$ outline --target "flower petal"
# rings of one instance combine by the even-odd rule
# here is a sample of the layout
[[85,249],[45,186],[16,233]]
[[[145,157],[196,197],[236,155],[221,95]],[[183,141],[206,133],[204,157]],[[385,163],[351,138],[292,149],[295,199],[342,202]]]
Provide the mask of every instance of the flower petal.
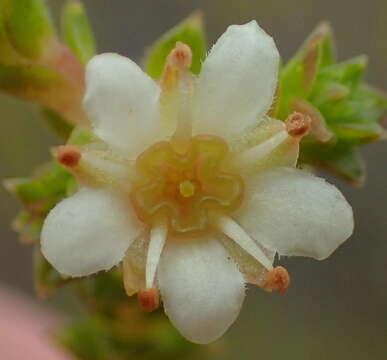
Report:
[[208,343],[220,337],[234,321],[239,313],[244,297],[244,280],[235,263],[221,244],[215,238],[203,238],[181,239],[169,240],[167,245],[163,252],[158,272],[159,283],[165,310],[171,321],[188,340],[198,343]]
[[235,217],[243,227],[267,248],[278,251],[279,255],[298,256],[306,256],[321,260],[327,257],[353,233],[353,218],[352,209],[338,189],[324,180],[304,171],[291,168],[276,168],[249,179],[246,184],[246,201]]
[[141,227],[137,219],[125,202],[116,195],[105,190],[100,190],[89,188],[83,188],[77,193],[61,202],[50,212],[45,221],[42,232],[42,252],[47,259],[60,273],[70,276],[85,276],[103,270],[108,270],[120,262],[131,243],[139,234]]
[[129,59],[118,54],[106,53],[95,57],[88,63],[86,71],[86,94],[84,100],[84,105],[97,135],[114,147],[121,148],[128,152],[140,152],[150,144],[159,131],[159,96],[160,90],[157,84],[134,63]]
[[259,120],[270,108],[276,88],[279,62],[279,54],[273,39],[262,30],[254,20],[244,25],[236,25],[230,26],[213,47],[210,53],[203,64],[197,85],[196,102],[194,106],[194,124],[196,132],[210,133],[226,137],[233,138],[247,128],[256,124]]

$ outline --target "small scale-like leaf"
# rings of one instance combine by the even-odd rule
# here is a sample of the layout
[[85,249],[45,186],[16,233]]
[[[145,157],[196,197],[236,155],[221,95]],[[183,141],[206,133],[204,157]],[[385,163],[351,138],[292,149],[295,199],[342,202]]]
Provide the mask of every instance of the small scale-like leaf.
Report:
[[27,178],[9,179],[4,182],[6,189],[20,200],[24,207],[20,214],[13,222],[13,227],[20,235],[20,240],[25,243],[30,243],[38,240],[43,222],[49,211],[61,200],[70,194],[68,193],[74,189],[74,177],[64,168],[55,162],[52,162],[40,168],[32,178]]
[[193,55],[192,62],[191,71],[196,74],[200,72],[202,62],[206,53],[206,39],[203,25],[202,14],[197,12],[170,30],[159,39],[150,49],[145,59],[145,70],[153,78],[158,79],[161,75],[164,68],[167,57],[178,41],[182,42],[190,46]]
[[38,174],[31,179],[27,178],[23,179],[15,179],[7,181],[8,189],[12,189],[14,194],[24,203],[28,204],[39,201],[43,211],[46,203],[42,200],[47,200],[49,204],[51,199],[56,200],[66,195],[67,183],[73,176],[64,168],[60,165],[54,162],[47,165],[43,169],[38,172]]
[[320,70],[332,64],[335,59],[335,49],[332,31],[328,23],[322,23],[317,27],[295,55],[281,70],[280,74],[279,91],[279,95],[275,112],[277,118],[284,120],[291,112],[290,105],[294,99],[307,99],[312,90]]
[[84,5],[78,0],[68,0],[62,11],[62,31],[65,42],[75,54],[81,62],[82,64],[86,64],[96,53],[96,45],[92,29],[88,19]]
[[340,85],[348,88],[349,91],[360,85],[363,79],[365,70],[367,66],[368,60],[366,56],[362,55],[346,61],[331,65],[321,70],[318,74],[315,85],[311,94],[312,101],[317,105],[321,102],[319,95],[326,93],[328,89],[335,85]]

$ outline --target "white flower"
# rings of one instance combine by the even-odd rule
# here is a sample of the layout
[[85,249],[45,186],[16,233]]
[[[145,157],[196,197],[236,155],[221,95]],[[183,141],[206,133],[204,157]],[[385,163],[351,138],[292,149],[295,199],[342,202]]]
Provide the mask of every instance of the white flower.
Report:
[[133,61],[115,54],[102,54],[91,60],[87,67],[85,106],[95,134],[102,140],[78,150],[67,146],[59,148],[57,157],[73,171],[82,186],[77,193],[59,203],[48,215],[42,231],[42,251],[53,266],[67,276],[83,276],[110,269],[123,261],[124,281],[128,294],[140,293],[140,299],[145,307],[152,308],[156,305],[159,288],[166,313],[182,334],[193,342],[207,343],[220,337],[238,316],[245,294],[245,282],[255,283],[268,290],[285,290],[289,280],[286,270],[272,266],[275,253],[287,256],[307,256],[319,259],[327,258],[353,232],[353,217],[351,208],[336,188],[310,173],[296,169],[299,141],[309,128],[308,119],[296,113],[286,123],[266,117],[277,86],[278,52],[271,38],[254,21],[241,26],[230,26],[217,42],[203,64],[201,73],[197,78],[188,71],[190,64],[190,48],[179,43],[170,55],[160,85],[153,81]]

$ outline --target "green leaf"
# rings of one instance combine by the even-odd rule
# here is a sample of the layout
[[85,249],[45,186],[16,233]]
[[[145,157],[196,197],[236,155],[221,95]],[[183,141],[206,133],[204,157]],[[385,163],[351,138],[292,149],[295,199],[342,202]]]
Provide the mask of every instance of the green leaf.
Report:
[[306,99],[311,92],[315,83],[317,76],[321,69],[332,64],[335,60],[335,49],[332,31],[330,27],[327,23],[321,23],[314,31],[311,35],[301,47],[294,57],[280,70],[279,93],[279,97],[276,106],[275,113],[277,118],[284,120],[288,116],[291,111],[291,104],[294,99]]
[[13,179],[7,181],[8,189],[12,189],[12,191],[23,203],[28,204],[39,201],[41,210],[44,211],[59,199],[66,196],[67,186],[68,181],[72,178],[72,175],[63,167],[55,162],[48,164],[35,176],[31,179],[27,178]]
[[145,68],[147,73],[153,78],[158,79],[161,75],[164,68],[167,57],[178,41],[182,42],[190,46],[193,55],[191,71],[195,74],[200,73],[201,65],[206,53],[206,40],[202,17],[201,13],[197,12],[192,15],[162,36],[150,49],[145,59]]
[[40,58],[46,49],[46,45],[50,46],[49,42],[54,40],[55,36],[55,32],[50,17],[48,10],[43,0],[2,0],[0,11],[1,20],[8,39],[13,48],[21,55],[27,58],[36,59]]
[[366,67],[367,67],[368,59],[365,55],[361,55],[340,63],[337,63],[327,67],[319,71],[311,97],[316,104],[318,104],[318,95],[327,91],[327,89],[335,84],[347,87],[349,91],[360,85],[363,80]]
[[74,190],[74,177],[64,168],[55,162],[52,162],[40,168],[32,178],[25,178],[9,179],[4,182],[6,189],[17,197],[22,203],[24,208],[13,222],[13,227],[20,235],[20,241],[30,243],[39,240],[41,227],[45,218],[50,210],[61,200],[69,195],[69,191]]
[[333,173],[343,178],[352,184],[358,186],[362,185],[364,183],[365,175],[365,166],[360,154],[355,147],[342,144],[337,144],[333,146],[326,146],[318,144],[303,144],[301,150],[299,162],[304,163],[318,167]]
[[[20,200],[24,207],[13,223],[13,227],[20,235],[21,241],[30,243],[38,240],[43,222],[48,213],[58,202],[74,193],[78,188],[78,184],[74,176],[65,168],[55,161],[53,161],[39,168],[31,178],[19,178],[5,180],[4,184],[8,191],[13,194]],[[81,128],[76,128],[71,135],[71,143],[81,145],[96,141],[89,131]]]
[[81,62],[81,63],[86,64],[92,56],[93,57],[96,53],[96,45],[92,29],[88,19],[84,5],[78,0],[69,0],[63,8],[62,17],[62,32],[66,43],[75,54]]

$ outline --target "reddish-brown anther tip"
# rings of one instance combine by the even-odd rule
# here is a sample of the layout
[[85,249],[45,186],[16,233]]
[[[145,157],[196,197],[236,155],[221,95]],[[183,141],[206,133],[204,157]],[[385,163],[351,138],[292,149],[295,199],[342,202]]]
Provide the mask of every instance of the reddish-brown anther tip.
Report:
[[279,266],[270,271],[267,275],[266,280],[262,287],[266,290],[269,291],[277,291],[282,294],[284,294],[289,286],[290,284],[290,276],[288,272],[284,267],[280,266]]
[[286,123],[286,129],[290,136],[298,138],[302,138],[304,136],[308,134],[311,128],[311,118],[307,115],[297,112],[292,113],[294,114],[289,115],[285,123]]
[[55,153],[55,155],[59,162],[66,167],[70,168],[74,168],[78,165],[81,158],[81,153],[77,147],[72,145],[64,145],[56,148]]
[[191,67],[192,63],[192,52],[191,48],[187,45],[181,42],[177,42],[175,47],[171,52],[168,59],[170,64],[174,66],[176,68],[182,70],[188,69]]
[[155,310],[159,307],[160,298],[158,289],[154,288],[149,288],[151,289],[140,290],[138,293],[138,300],[140,305],[143,309],[144,310],[148,312],[151,312]]

